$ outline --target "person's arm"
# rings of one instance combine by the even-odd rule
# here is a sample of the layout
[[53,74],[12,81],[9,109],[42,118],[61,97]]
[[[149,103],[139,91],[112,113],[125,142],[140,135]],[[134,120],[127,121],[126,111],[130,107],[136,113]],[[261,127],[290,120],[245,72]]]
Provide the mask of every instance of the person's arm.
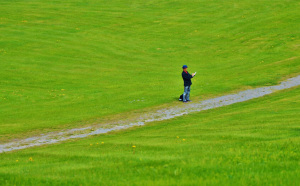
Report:
[[193,78],[193,75],[192,75],[188,73],[189,74],[185,73],[183,75],[184,80],[185,79],[189,79]]

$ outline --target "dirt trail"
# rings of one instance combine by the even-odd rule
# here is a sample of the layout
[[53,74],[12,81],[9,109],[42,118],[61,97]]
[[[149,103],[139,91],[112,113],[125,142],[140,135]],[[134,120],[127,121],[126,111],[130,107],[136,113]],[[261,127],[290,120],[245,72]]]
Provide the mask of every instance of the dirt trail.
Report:
[[58,132],[53,132],[46,134],[41,135],[19,140],[15,140],[11,142],[0,144],[0,153],[23,149],[31,147],[44,145],[47,144],[52,144],[71,139],[80,138],[84,138],[93,135],[101,134],[117,130],[126,129],[135,126],[140,126],[150,122],[159,121],[165,120],[181,116],[187,114],[220,107],[233,104],[235,103],[242,102],[267,95],[277,91],[295,87],[300,85],[300,75],[289,79],[280,83],[279,85],[262,87],[254,89],[250,89],[233,94],[223,96],[205,100],[200,102],[195,102],[184,104],[178,104],[178,106],[162,109],[152,112],[144,114],[136,118],[135,122],[126,122],[126,120],[122,120],[118,122],[110,123],[109,128],[105,128],[103,124],[95,125],[88,127],[71,129]]

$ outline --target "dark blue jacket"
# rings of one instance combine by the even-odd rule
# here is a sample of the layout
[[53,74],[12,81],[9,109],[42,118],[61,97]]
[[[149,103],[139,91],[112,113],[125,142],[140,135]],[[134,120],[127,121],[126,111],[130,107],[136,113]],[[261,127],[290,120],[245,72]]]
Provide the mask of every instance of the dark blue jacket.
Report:
[[191,78],[193,78],[193,76],[187,72],[187,73],[183,71],[182,73],[182,77],[184,82],[184,86],[191,86],[192,85]]

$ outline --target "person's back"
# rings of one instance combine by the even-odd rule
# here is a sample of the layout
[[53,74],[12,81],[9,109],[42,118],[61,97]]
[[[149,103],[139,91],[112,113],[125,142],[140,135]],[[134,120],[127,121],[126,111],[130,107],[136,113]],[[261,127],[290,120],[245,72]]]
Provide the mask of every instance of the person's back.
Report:
[[183,98],[183,102],[187,102],[190,101],[190,88],[192,84],[191,79],[192,78],[195,76],[195,73],[191,74],[187,71],[187,65],[183,65],[183,69],[182,76],[184,83],[184,89]]
[[192,84],[191,80],[192,76],[191,73],[190,75],[188,71],[183,71],[182,73],[182,77],[184,82],[184,86],[191,86]]

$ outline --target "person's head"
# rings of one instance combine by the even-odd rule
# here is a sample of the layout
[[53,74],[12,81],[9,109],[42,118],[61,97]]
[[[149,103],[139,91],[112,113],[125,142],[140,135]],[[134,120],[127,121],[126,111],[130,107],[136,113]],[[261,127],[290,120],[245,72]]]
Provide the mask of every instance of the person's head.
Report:
[[184,69],[182,70],[186,72],[188,67],[187,65],[183,65],[182,69]]

